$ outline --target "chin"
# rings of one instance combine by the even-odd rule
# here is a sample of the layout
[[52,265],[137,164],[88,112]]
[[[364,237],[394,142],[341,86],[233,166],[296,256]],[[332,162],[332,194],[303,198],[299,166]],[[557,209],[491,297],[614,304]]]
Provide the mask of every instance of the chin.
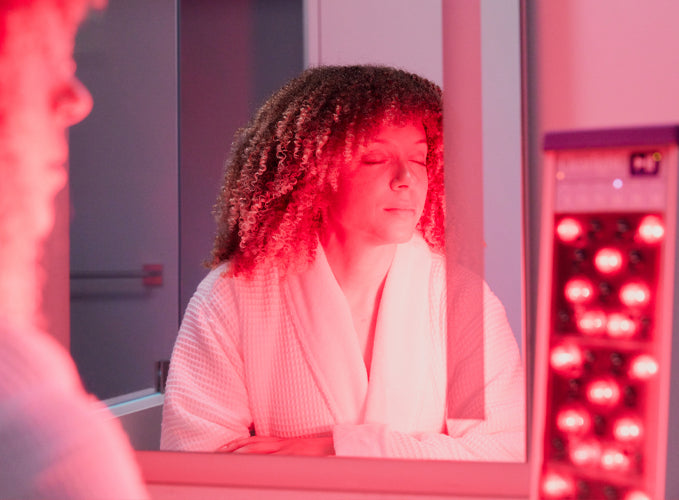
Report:
[[401,231],[390,234],[383,239],[389,244],[401,244],[409,242],[412,238],[414,234],[414,229],[409,231]]

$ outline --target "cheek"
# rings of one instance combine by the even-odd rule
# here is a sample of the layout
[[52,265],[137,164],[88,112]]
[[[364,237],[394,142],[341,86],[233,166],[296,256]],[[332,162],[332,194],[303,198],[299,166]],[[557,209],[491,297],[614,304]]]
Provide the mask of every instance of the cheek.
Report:
[[421,207],[423,210],[428,194],[429,185],[426,176],[418,192],[418,198],[420,202]]
[[365,180],[354,174],[346,174],[340,177],[337,190],[332,198],[331,203],[336,208],[345,210],[350,209],[366,197],[371,195],[369,187]]

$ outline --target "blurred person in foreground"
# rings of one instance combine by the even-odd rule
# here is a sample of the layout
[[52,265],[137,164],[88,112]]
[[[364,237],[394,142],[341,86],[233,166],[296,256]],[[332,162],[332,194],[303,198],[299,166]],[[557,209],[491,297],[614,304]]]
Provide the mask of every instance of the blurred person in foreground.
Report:
[[75,76],[75,66],[72,56],[76,29],[90,7],[103,7],[103,0],[1,0],[0,8],[0,498],[105,498],[128,499],[147,497],[131,448],[122,430],[97,400],[84,391],[73,362],[66,351],[39,326],[43,323],[41,311],[43,272],[39,265],[45,239],[52,229],[54,220],[54,196],[66,184],[68,148],[65,130],[88,115],[92,105],[91,96]]

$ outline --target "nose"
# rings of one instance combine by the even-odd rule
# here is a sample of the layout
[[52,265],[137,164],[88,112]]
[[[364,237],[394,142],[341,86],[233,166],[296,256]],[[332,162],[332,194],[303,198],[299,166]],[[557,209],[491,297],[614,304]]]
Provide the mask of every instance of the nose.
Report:
[[86,117],[91,111],[93,104],[93,100],[91,95],[87,89],[75,76],[54,95],[54,111],[61,122],[66,126],[74,125]]
[[415,177],[413,172],[407,161],[399,159],[394,162],[394,167],[391,184],[393,190],[409,188],[414,181]]

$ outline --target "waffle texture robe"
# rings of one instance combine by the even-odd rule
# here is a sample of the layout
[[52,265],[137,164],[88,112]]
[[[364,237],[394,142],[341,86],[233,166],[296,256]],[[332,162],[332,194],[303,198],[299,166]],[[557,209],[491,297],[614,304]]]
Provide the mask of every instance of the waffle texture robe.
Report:
[[42,332],[15,328],[0,320],[0,498],[24,499],[130,499],[144,499],[148,497],[135,461],[132,449],[123,430],[103,405],[83,389],[74,364],[64,349],[51,338]]
[[[484,324],[485,336],[477,345],[485,354],[485,363],[476,370],[460,370],[466,359],[447,359],[446,267],[444,257],[434,254],[418,234],[410,242],[399,245],[388,274],[379,306],[370,371],[366,369],[348,305],[320,246],[315,261],[307,271],[280,279],[275,269],[260,272],[250,279],[225,277],[226,263],[212,270],[198,287],[187,308],[172,355],[162,422],[161,448],[167,450],[214,451],[233,440],[255,434],[287,438],[306,437],[332,433],[336,455],[469,460],[522,460],[524,456],[524,381],[520,357],[502,306],[483,281],[460,267],[450,274],[454,300],[451,310],[460,317],[459,332]],[[445,418],[457,393],[470,399],[470,392],[481,391],[485,409],[481,419]],[[464,318],[473,294],[465,292],[478,282],[479,300],[483,302],[483,319]],[[452,344],[452,352],[468,353],[462,336]],[[447,382],[448,373],[465,374]]]

